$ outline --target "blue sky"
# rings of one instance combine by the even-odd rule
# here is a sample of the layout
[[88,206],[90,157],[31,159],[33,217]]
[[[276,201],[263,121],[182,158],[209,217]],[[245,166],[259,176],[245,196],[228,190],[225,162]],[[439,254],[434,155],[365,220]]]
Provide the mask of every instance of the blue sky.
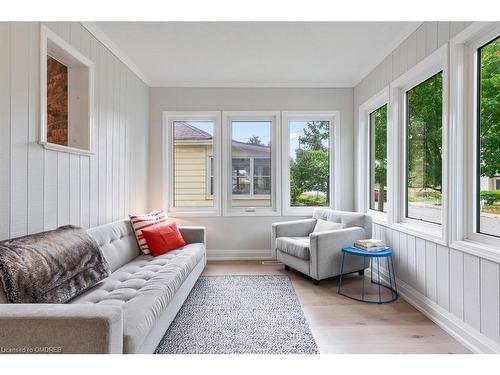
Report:
[[[234,140],[242,142],[246,142],[254,135],[259,136],[263,143],[267,145],[270,140],[270,131],[271,129],[270,122],[237,121],[234,121],[232,131]],[[299,146],[299,136],[304,134],[303,130],[307,125],[307,121],[290,121],[290,157],[295,159],[295,151]],[[212,135],[213,135],[213,122],[208,122],[199,121],[195,122],[189,122],[189,124],[198,128]],[[324,141],[324,145],[328,145],[328,141]]]

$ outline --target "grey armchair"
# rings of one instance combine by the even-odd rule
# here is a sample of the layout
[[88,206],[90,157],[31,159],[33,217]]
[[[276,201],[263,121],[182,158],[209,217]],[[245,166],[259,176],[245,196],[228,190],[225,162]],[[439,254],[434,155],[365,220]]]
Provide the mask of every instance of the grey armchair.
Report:
[[[272,243],[273,257],[285,264],[285,269],[292,268],[313,278],[316,286],[320,280],[340,275],[342,256],[342,248],[353,245],[356,240],[371,238],[372,228],[372,221],[371,216],[365,214],[331,210],[327,209],[315,209],[312,218],[286,222],[274,223],[272,227]],[[363,274],[365,267],[364,259],[360,257],[347,257],[344,266],[344,274],[355,272]],[[313,232],[317,219],[321,219],[344,224],[344,228],[335,230],[320,232]]]

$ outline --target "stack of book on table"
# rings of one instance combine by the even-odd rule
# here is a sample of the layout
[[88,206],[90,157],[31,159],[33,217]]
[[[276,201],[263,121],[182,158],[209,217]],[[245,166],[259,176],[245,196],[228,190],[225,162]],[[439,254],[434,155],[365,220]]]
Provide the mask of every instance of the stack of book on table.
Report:
[[354,243],[354,247],[365,251],[372,252],[386,250],[388,247],[385,243],[380,240],[374,239],[365,239],[363,240],[358,240]]

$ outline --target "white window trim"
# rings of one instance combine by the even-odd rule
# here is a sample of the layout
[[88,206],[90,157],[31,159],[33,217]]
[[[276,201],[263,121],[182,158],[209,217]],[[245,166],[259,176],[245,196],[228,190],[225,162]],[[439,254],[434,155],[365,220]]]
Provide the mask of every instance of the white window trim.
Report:
[[[359,118],[358,146],[358,206],[361,211],[371,214],[375,222],[384,223],[389,222],[390,213],[392,210],[392,184],[390,184],[391,178],[390,174],[392,170],[391,155],[390,148],[392,143],[389,138],[391,132],[389,119],[390,115],[389,100],[389,85],[359,106]],[[387,195],[387,201],[386,212],[382,212],[370,209],[370,201],[371,197],[370,184],[370,114],[385,105],[387,105]]]
[[[281,181],[280,177],[281,165],[281,115],[280,111],[222,111],[222,118],[223,129],[222,136],[222,183],[224,187],[222,190],[223,196],[223,201],[222,210],[224,216],[281,216]],[[271,207],[232,207],[231,201],[232,199],[232,121],[271,121],[272,125],[271,133],[272,137],[271,158]]]
[[[167,209],[168,215],[173,217],[194,216],[221,216],[221,193],[220,189],[221,185],[219,182],[221,174],[221,165],[220,161],[221,151],[220,147],[221,125],[221,115],[219,111],[200,112],[198,111],[189,112],[169,111],[163,111],[163,163],[165,172],[163,175],[163,206]],[[212,121],[214,125],[213,150],[213,155],[215,159],[213,207],[185,207],[179,208],[174,206],[174,195],[175,191],[174,182],[174,176],[175,172],[174,168],[173,125],[173,121]]]
[[[448,211],[449,206],[448,181],[448,139],[449,135],[448,124],[448,44],[445,44],[396,80],[391,83],[390,88],[389,122],[390,136],[388,140],[392,146],[390,152],[392,156],[392,174],[389,184],[393,186],[392,197],[392,211],[390,219],[394,228],[409,233],[425,233],[427,238],[441,244],[448,244],[447,238],[449,218]],[[442,176],[442,224],[429,223],[405,217],[406,188],[406,110],[405,100],[406,92],[441,71],[442,71],[443,83],[442,117],[443,139],[442,163],[443,167]]]
[[[94,63],[89,59],[42,23],[40,26],[40,130],[38,143],[47,149],[55,151],[87,156],[94,155],[93,133],[94,115]],[[47,137],[47,65],[48,45],[49,41],[60,54],[66,55],[69,60],[77,62],[80,65],[87,67],[88,71],[88,126],[87,130],[88,144],[88,148],[79,148],[70,146],[66,146],[48,142]]]
[[[310,216],[315,208],[330,208],[341,207],[340,190],[341,192],[340,179],[336,177],[336,171],[340,170],[340,163],[341,159],[340,150],[340,111],[282,111],[282,140],[283,144],[282,149],[282,186],[283,216]],[[289,160],[290,144],[289,140],[290,134],[289,121],[310,121],[312,120],[317,121],[325,120],[330,122],[329,136],[329,182],[330,188],[329,197],[330,207],[290,207],[290,165]]]
[[450,42],[450,64],[453,68],[450,72],[450,94],[452,142],[452,150],[451,157],[455,164],[451,171],[452,185],[451,189],[452,201],[452,213],[453,223],[450,235],[450,247],[489,259],[493,261],[500,261],[500,238],[478,233],[476,231],[475,225],[477,217],[476,203],[476,169],[477,155],[476,151],[477,135],[476,106],[477,90],[476,86],[477,60],[477,49],[500,34],[500,26],[495,22],[476,22],[455,37]]

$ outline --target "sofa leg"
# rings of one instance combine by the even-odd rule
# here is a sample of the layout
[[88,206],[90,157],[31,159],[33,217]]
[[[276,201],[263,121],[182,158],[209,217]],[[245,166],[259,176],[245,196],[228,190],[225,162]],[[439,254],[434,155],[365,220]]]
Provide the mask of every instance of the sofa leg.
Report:
[[360,270],[362,271],[358,271],[358,274],[361,276],[363,276],[365,272],[364,270]]
[[318,280],[314,279],[313,281],[314,285],[318,286],[320,284],[320,280]]
[[286,265],[284,265],[285,272],[286,271],[290,271],[290,266]]

